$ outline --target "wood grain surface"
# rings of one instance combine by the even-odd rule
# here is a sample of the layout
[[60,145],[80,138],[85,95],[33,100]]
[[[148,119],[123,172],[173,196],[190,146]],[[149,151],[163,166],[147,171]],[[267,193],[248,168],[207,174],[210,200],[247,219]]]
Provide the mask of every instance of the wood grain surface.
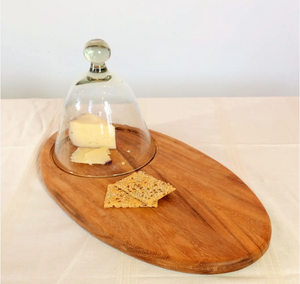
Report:
[[216,161],[197,150],[177,140],[157,132],[151,131],[152,136],[156,143],[157,153],[151,162],[141,169],[145,172],[172,185],[178,189],[160,200],[157,208],[136,208],[132,209],[108,208],[103,207],[107,186],[127,176],[125,175],[112,178],[86,178],[72,175],[63,171],[53,162],[52,155],[55,139],[55,135],[48,139],[41,153],[41,169],[45,185],[55,200],[77,223],[99,239],[123,252],[146,262],[165,268],[183,272],[203,274],[213,274],[229,272],[244,268],[256,261],[265,253],[268,248],[271,236],[271,225],[269,217],[261,202],[245,183],[232,172]]

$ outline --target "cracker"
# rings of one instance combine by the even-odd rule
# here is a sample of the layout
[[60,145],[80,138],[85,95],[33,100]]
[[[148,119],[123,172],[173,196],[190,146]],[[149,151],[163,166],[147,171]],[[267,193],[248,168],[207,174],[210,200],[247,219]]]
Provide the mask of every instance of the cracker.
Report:
[[[117,187],[112,184],[108,185],[107,191],[104,203],[104,208],[109,208],[113,207],[120,208],[132,208],[145,207],[149,207],[144,203],[137,199],[136,199]],[[157,207],[157,203],[152,206],[150,207]]]
[[141,171],[139,171],[115,183],[114,185],[127,193],[134,198],[139,200],[144,203],[148,206],[156,207],[153,205],[160,199],[168,194],[172,192],[176,189],[168,183],[166,183],[151,176]]

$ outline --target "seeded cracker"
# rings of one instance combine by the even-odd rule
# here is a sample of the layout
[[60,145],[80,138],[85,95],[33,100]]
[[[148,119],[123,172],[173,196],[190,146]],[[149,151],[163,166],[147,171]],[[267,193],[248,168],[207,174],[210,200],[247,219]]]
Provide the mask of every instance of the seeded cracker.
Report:
[[[107,191],[104,203],[104,208],[109,208],[113,207],[120,208],[132,208],[145,207],[149,207],[144,203],[137,199],[136,199],[117,187],[112,184],[108,186]],[[157,203],[156,201],[156,207],[155,204],[152,206],[157,208]]]
[[158,207],[154,205],[160,199],[176,189],[168,183],[159,180],[141,171],[133,174],[128,177],[123,179],[119,181],[114,184],[117,188],[119,188],[126,192],[131,196],[139,200],[149,206]]

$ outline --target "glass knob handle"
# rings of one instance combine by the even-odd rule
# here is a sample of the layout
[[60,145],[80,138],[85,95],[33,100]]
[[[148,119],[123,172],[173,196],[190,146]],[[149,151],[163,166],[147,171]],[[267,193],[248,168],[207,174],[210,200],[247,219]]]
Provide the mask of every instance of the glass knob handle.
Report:
[[111,50],[109,46],[104,40],[98,39],[94,39],[87,42],[84,47],[83,53],[86,59],[91,62],[91,67],[89,71],[99,73],[97,72],[102,72],[106,70],[105,62],[109,59],[111,54]]

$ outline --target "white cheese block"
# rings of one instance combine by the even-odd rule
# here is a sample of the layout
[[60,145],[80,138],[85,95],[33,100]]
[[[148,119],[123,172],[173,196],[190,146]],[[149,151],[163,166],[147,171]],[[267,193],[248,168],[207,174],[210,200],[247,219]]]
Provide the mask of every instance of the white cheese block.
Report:
[[73,144],[78,147],[90,147],[94,148],[107,147],[110,149],[116,149],[115,131],[115,127],[100,117],[89,113],[85,113],[75,118],[69,122],[69,136]]
[[103,147],[101,148],[96,148],[98,149],[92,148],[79,148],[73,153],[71,157],[71,161],[77,163],[83,163],[92,165],[93,164],[106,164],[112,161],[109,155],[110,153],[109,149],[107,147]]

